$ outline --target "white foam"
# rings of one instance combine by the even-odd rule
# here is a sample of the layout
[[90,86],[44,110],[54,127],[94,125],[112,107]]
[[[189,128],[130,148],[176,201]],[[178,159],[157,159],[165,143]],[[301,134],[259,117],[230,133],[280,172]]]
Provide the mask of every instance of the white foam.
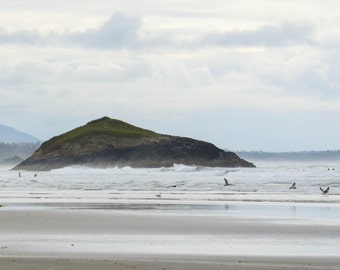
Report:
[[[143,169],[135,169],[130,167],[101,169],[82,167],[71,167],[44,172],[39,172],[38,177],[34,177],[34,172],[21,172],[22,177],[18,178],[18,172],[14,171],[0,171],[1,176],[0,183],[2,190],[13,188],[26,188],[39,189],[46,188],[54,190],[87,189],[111,189],[131,191],[131,190],[164,191],[174,186],[177,191],[207,191],[241,193],[262,193],[296,195],[315,195],[320,194],[319,186],[325,187],[330,186],[330,190],[329,194],[333,196],[340,194],[340,166],[315,165],[307,164],[296,166],[295,164],[253,168],[213,168],[190,166],[176,164],[171,168]],[[232,185],[225,188],[223,178],[227,178]],[[289,187],[295,181],[298,189],[290,191]]]

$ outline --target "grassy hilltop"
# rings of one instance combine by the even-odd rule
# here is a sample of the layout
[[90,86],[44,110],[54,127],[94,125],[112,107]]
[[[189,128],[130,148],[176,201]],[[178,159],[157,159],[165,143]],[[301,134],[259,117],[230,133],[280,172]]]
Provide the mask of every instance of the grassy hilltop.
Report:
[[74,129],[61,135],[54,137],[48,141],[44,142],[41,146],[41,152],[45,154],[51,152],[58,150],[63,149],[66,153],[70,151],[75,154],[79,152],[83,152],[93,150],[98,150],[109,145],[118,148],[129,147],[151,141],[155,141],[166,138],[166,136],[158,134],[152,131],[140,128],[129,124],[125,122],[107,117],[104,117],[90,122],[83,126]]

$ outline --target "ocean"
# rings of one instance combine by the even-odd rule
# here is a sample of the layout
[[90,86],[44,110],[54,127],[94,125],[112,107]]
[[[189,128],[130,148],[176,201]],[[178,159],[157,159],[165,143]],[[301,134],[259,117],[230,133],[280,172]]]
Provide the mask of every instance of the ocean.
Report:
[[[21,178],[18,171],[12,171],[7,167],[0,167],[0,186],[2,191],[31,189],[36,191],[85,190],[93,189],[100,190],[135,191],[161,192],[170,191],[196,192],[200,191],[211,192],[227,192],[236,194],[249,193],[312,195],[320,194],[319,187],[330,187],[329,195],[340,195],[340,164],[324,163],[313,164],[299,162],[301,163],[263,163],[257,164],[257,168],[215,168],[195,166],[175,165],[169,168],[143,169],[137,169],[129,167],[101,169],[82,167],[70,167],[43,172],[20,171]],[[290,190],[289,186],[295,181],[297,190]],[[232,185],[224,187],[224,177]]]
[[[129,167],[100,169],[84,167],[70,167],[48,171],[39,172],[23,171],[19,172],[10,170],[4,167],[0,169],[0,196],[2,202],[11,205],[36,205],[59,203],[84,203],[95,203],[110,204],[114,209],[125,208],[117,204],[128,202],[132,205],[137,203],[173,205],[177,204],[184,205],[215,204],[217,209],[228,203],[236,202],[289,203],[340,204],[340,164],[324,163],[313,164],[302,163],[263,163],[257,164],[257,168],[217,168],[177,165],[167,168],[138,169]],[[320,188],[330,188],[327,194],[321,194]],[[170,210],[175,207],[163,206],[164,209]],[[232,185],[224,186],[224,179]],[[295,181],[296,189],[289,188]],[[202,212],[204,207],[200,207]]]

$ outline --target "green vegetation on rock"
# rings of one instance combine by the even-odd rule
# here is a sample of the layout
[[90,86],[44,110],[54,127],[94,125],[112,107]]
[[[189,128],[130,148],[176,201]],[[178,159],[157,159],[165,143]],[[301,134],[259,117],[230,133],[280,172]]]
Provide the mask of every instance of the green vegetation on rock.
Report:
[[166,136],[158,134],[154,132],[134,126],[119,120],[111,119],[108,117],[104,117],[90,122],[85,125],[72,130],[61,135],[57,136],[42,144],[41,150],[43,153],[52,152],[63,147],[66,152],[68,147],[72,144],[72,148],[71,152],[78,151],[82,152],[96,148],[106,146],[111,146],[116,148],[120,148],[137,145],[149,141],[155,141],[166,138]]

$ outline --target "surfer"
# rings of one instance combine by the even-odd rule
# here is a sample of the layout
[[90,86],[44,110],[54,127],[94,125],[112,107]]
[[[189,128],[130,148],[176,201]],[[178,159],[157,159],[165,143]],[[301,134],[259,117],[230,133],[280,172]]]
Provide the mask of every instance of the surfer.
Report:
[[296,183],[295,182],[288,188],[291,189],[296,189]]

